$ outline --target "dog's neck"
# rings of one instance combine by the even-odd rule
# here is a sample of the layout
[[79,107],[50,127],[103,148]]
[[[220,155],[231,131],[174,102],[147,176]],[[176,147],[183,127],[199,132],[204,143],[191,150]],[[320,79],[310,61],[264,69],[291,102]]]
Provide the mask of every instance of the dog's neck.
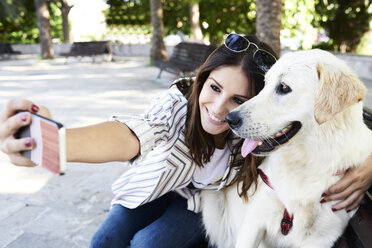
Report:
[[[318,171],[330,170],[331,173],[344,168],[343,166],[353,166],[348,161],[351,156],[351,161],[356,159],[348,153],[354,153],[358,150],[363,150],[363,148],[357,147],[353,143],[364,137],[366,132],[370,134],[370,132],[363,122],[362,111],[362,102],[349,107],[331,118],[324,123],[320,124],[314,123],[308,126],[304,125],[302,130],[287,144],[284,145],[275,152],[275,156],[283,156],[290,162],[301,160],[303,162],[298,164],[305,166],[313,160],[320,162],[327,163],[328,166],[317,165],[300,169],[309,169],[313,168]],[[286,152],[292,155],[290,156],[286,156]]]
[[[281,147],[270,155],[262,165],[262,168],[268,176],[279,197],[290,211],[291,206],[289,202],[297,202],[296,197],[300,197],[303,204],[316,201],[327,188],[338,180],[340,176],[334,176],[337,170],[345,169],[361,163],[368,157],[372,150],[372,132],[364,125],[362,117],[362,103],[352,106],[340,113],[321,125],[315,124],[312,127],[304,125],[302,130],[289,142]],[[366,144],[371,144],[371,147],[366,147]],[[359,143],[364,145],[360,148]]]

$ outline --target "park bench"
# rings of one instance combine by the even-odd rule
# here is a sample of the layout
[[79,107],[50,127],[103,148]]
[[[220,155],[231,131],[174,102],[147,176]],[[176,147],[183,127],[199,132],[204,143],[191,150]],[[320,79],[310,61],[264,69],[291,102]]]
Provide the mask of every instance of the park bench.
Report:
[[112,60],[112,56],[113,54],[110,46],[109,41],[92,41],[90,42],[74,42],[71,46],[70,51],[66,53],[62,53],[59,55],[66,57],[66,63],[69,56],[70,57],[79,57],[80,59],[83,57],[92,57],[92,62],[95,62],[96,55],[97,56],[109,55],[109,60],[111,61]]
[[[372,247],[372,232],[371,234],[372,226],[372,186],[366,193],[364,197],[363,201],[359,208],[357,212],[350,221],[348,226],[343,234],[332,248],[363,248]],[[194,77],[185,77],[177,80],[173,82],[171,86],[176,85],[182,94],[187,98],[189,97],[191,91],[191,87],[195,79]],[[372,130],[372,110],[367,107],[363,107],[363,116],[365,124]],[[203,241],[191,248],[209,248],[207,241]]]
[[161,69],[157,77],[159,79],[163,70],[177,75],[178,76],[186,76],[186,74],[192,74],[204,63],[207,58],[216,47],[211,45],[206,45],[198,43],[181,42],[175,46],[171,56],[169,60],[163,61],[158,60],[154,62],[154,66],[155,66]]
[[22,53],[18,51],[14,51],[11,45],[12,44],[0,42],[0,58],[8,58],[13,55],[21,54]]

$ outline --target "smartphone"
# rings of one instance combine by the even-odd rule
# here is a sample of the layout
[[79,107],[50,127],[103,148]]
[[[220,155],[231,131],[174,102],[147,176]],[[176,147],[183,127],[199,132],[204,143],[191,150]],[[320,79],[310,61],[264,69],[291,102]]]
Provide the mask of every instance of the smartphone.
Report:
[[64,175],[66,167],[65,129],[61,123],[54,121],[33,113],[31,113],[32,121],[30,125],[23,127],[17,132],[16,137],[21,138],[32,137],[36,142],[36,147],[31,150],[22,151],[21,154],[26,157],[32,161],[36,164],[41,166],[56,174]]

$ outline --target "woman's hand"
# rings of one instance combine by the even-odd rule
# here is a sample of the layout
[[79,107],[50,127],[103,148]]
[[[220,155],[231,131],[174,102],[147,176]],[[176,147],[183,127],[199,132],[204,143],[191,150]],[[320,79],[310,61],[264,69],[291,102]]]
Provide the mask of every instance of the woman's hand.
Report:
[[[19,153],[24,150],[29,150],[33,149],[36,145],[34,139],[28,138],[16,139],[15,135],[21,127],[29,125],[31,122],[31,116],[30,112],[45,116],[46,117],[50,117],[50,113],[46,108],[42,107],[40,108],[36,105],[30,101],[22,99],[16,99],[8,102],[4,109],[0,113],[0,133],[1,151],[5,153],[9,156],[11,163],[20,166],[36,166],[33,162],[28,159]],[[23,112],[24,111],[30,111],[28,112]]]
[[343,177],[336,183],[329,188],[323,195],[324,196],[322,202],[326,202],[336,200],[342,200],[331,207],[334,211],[346,208],[348,212],[354,209],[359,205],[363,198],[366,191],[368,190],[372,183],[372,155],[370,155],[364,163],[357,167],[354,167],[346,171]]

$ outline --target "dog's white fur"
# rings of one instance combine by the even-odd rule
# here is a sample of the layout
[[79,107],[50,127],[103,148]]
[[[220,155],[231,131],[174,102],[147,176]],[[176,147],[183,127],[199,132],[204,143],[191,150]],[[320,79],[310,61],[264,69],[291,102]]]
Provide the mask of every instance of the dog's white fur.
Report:
[[[202,195],[204,224],[211,243],[221,248],[239,247],[331,247],[343,231],[355,211],[347,212],[343,210],[333,212],[330,207],[336,202],[320,203],[322,193],[342,176],[334,176],[337,171],[361,164],[372,153],[372,132],[364,125],[362,117],[362,102],[366,89],[346,64],[328,52],[317,50],[311,50],[286,54],[266,73],[264,89],[256,96],[236,109],[243,118],[242,127],[233,131],[238,135],[245,138],[262,139],[272,136],[292,121],[301,121],[302,127],[298,133],[286,143],[278,147],[267,156],[259,168],[267,175],[274,190],[270,189],[259,177],[256,191],[253,195],[254,185],[249,190],[250,199],[246,203],[237,195],[237,184],[221,191],[205,191]],[[285,207],[294,216],[292,228],[286,236],[282,235],[280,225]],[[278,94],[277,87],[282,83],[288,85],[293,91],[287,94]]]

